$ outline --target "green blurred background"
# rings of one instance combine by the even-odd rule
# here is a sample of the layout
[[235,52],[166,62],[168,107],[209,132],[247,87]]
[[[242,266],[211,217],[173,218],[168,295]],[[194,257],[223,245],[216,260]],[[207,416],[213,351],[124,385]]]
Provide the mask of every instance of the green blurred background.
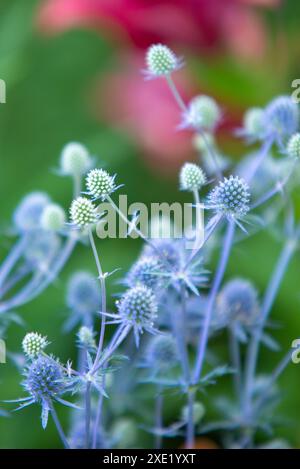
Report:
[[[2,232],[9,224],[13,210],[23,195],[32,190],[46,190],[54,200],[68,208],[71,198],[71,181],[58,177],[53,170],[57,165],[62,146],[73,139],[82,142],[112,171],[119,175],[119,181],[126,184],[129,201],[164,201],[189,200],[177,193],[177,177],[149,166],[143,156],[143,150],[125,130],[97,118],[91,106],[91,92],[97,79],[101,84],[101,77],[114,68],[119,58],[119,46],[98,32],[82,28],[73,29],[52,37],[42,35],[35,29],[34,22],[38,0],[0,0],[0,77],[7,83],[7,103],[0,106],[0,186],[1,196],[0,221]],[[224,53],[212,58],[206,54],[201,59],[191,58],[192,68],[197,80],[235,109],[264,104],[276,93],[290,93],[292,80],[299,77],[299,32],[300,2],[289,0],[280,11],[264,13],[266,28],[273,44],[273,53],[257,64],[240,60]],[[65,283],[73,269],[95,269],[90,251],[80,246],[57,282],[35,300],[18,311],[25,320],[27,330],[37,330],[48,335],[52,343],[52,351],[64,360],[75,359],[74,334],[62,336],[60,329],[66,314],[64,299]],[[237,274],[254,280],[259,290],[263,292],[281,246],[266,234],[260,234],[245,242],[234,250],[227,275]],[[48,448],[61,446],[51,421],[46,432],[41,431],[38,408],[31,407],[6,419],[0,417],[0,448]],[[282,322],[283,327],[274,333],[285,351],[300,334],[299,289],[300,256],[294,259],[280,291],[272,317]],[[300,368],[291,364],[280,380],[284,396],[281,409],[284,416],[293,422],[277,430],[279,436],[286,436],[293,445],[300,447]],[[140,241],[123,240],[97,241],[105,269],[109,271],[117,267],[126,269],[140,250]],[[0,365],[0,400],[21,397],[20,378],[13,364]],[[13,325],[9,330],[7,343],[10,352],[19,352],[24,329]],[[259,364],[264,371],[270,371],[281,355],[264,352]],[[242,146],[224,138],[225,149],[237,158],[242,154]],[[11,241],[0,235],[0,259],[4,258]],[[276,48],[277,32],[284,40],[284,49]],[[61,410],[63,424],[68,425],[67,412]],[[114,292],[119,288],[111,282],[110,292]],[[187,160],[194,155],[186,155]]]

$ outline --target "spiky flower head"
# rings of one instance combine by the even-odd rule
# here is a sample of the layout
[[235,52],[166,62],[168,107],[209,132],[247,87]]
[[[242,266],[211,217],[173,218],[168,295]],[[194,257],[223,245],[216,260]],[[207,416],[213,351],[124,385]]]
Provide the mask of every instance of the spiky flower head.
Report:
[[60,231],[63,227],[66,221],[66,217],[64,209],[58,204],[51,203],[46,206],[43,211],[41,217],[41,227],[46,230],[53,231]]
[[206,176],[202,169],[198,165],[191,163],[186,163],[182,166],[179,177],[181,190],[189,191],[193,192],[201,189],[206,182]]
[[[204,406],[201,402],[197,401],[193,403],[193,420],[194,424],[198,424],[203,418],[205,414],[206,410]],[[183,422],[188,422],[189,418],[189,411],[188,406],[183,406],[181,414],[181,418]]]
[[92,314],[98,311],[100,307],[100,293],[98,284],[93,276],[88,272],[83,271],[79,271],[74,273],[71,277],[68,284],[67,289],[67,297],[66,301],[69,308],[83,316],[85,315]]
[[46,347],[49,344],[46,336],[43,336],[38,333],[34,332],[33,332],[26,334],[22,342],[22,346],[23,350],[27,357],[31,359],[33,359],[37,357]]
[[268,133],[274,136],[278,139],[281,140],[287,137],[289,137],[297,131],[299,123],[299,109],[297,104],[293,101],[292,97],[288,96],[279,96],[273,100],[269,103],[265,110],[265,125]]
[[89,226],[97,222],[97,214],[95,205],[88,199],[84,197],[79,197],[73,201],[70,208],[70,213],[72,222],[76,225],[81,228]]
[[96,347],[96,344],[93,331],[90,327],[84,326],[82,326],[79,330],[77,335],[78,337],[79,345],[87,349],[91,349]]
[[219,122],[221,118],[221,112],[219,107],[214,99],[210,97],[205,95],[194,97],[189,104],[187,112],[184,116],[184,120],[187,125],[192,127],[196,129],[203,128],[201,129],[212,130],[216,127]]
[[150,76],[155,77],[164,76],[168,75],[177,69],[179,64],[178,58],[176,56],[173,51],[166,46],[161,44],[156,44],[149,47],[146,54],[146,60],[147,70]]
[[86,147],[80,143],[76,142],[70,142],[63,148],[60,161],[61,169],[62,173],[66,175],[77,176],[83,175],[85,173],[89,170],[92,164],[92,160]]
[[243,123],[244,130],[247,136],[254,138],[259,138],[263,135],[265,130],[264,121],[264,110],[261,108],[255,107],[247,110],[244,116]]
[[114,177],[110,176],[108,172],[102,169],[92,169],[88,174],[86,180],[86,184],[88,192],[93,198],[97,199],[99,198],[103,200],[115,190],[116,186],[115,187]]
[[299,159],[300,157],[300,133],[295,133],[290,139],[287,146],[287,155],[295,159]]
[[157,315],[158,305],[152,290],[144,285],[137,285],[129,289],[117,303],[119,314],[125,321],[135,327],[139,331],[147,330],[152,328]]
[[171,335],[157,335],[150,340],[146,350],[146,359],[149,366],[153,367],[154,371],[166,371],[171,368],[175,366],[178,361],[178,356],[177,352],[176,343],[174,339]]
[[246,215],[250,208],[249,206],[250,196],[248,184],[242,179],[240,177],[231,175],[229,178],[224,178],[211,192],[208,197],[209,205],[218,212],[232,218],[240,218]]
[[247,280],[237,278],[230,281],[224,286],[219,295],[217,305],[217,310],[219,317],[223,318],[225,322],[238,321],[246,325],[252,324],[256,319],[259,308],[258,303],[258,297],[257,292],[253,285]]
[[32,362],[26,371],[24,385],[26,389],[36,402],[48,401],[55,398],[62,393],[65,387],[63,370],[60,364],[53,358],[40,355]]
[[162,279],[160,275],[162,272],[162,264],[157,258],[152,256],[153,257],[143,257],[138,260],[132,267],[129,272],[127,278],[128,286],[132,287],[138,284],[141,284],[153,289],[157,288],[161,282]]
[[50,202],[50,200],[47,194],[42,192],[32,192],[23,198],[23,199],[16,209],[14,213],[14,223],[18,231],[22,232],[26,232],[35,230],[40,228],[40,221],[42,213],[44,209]]

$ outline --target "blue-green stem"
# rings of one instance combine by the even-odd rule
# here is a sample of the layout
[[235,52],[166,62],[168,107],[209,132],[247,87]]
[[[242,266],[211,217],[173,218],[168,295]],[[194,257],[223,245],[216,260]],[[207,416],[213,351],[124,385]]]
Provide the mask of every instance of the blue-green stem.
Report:
[[50,404],[50,411],[54,422],[61,440],[63,444],[66,449],[70,449],[69,443],[68,442],[61,425],[55,409],[53,405],[54,404]]

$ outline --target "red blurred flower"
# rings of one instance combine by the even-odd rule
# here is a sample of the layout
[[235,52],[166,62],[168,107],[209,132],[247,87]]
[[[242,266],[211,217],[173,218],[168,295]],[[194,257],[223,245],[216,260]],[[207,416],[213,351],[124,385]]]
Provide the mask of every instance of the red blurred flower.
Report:
[[275,7],[281,0],[136,0],[46,0],[42,5],[39,15],[39,24],[43,31],[53,32],[77,25],[87,25],[109,30],[114,27],[114,34],[118,30],[122,38],[126,38],[138,47],[144,48],[155,42],[164,42],[171,46],[178,45],[190,47],[197,49],[215,48],[221,45],[228,45],[235,53],[252,56],[263,53],[265,41],[264,27],[258,16],[254,12],[254,6]]

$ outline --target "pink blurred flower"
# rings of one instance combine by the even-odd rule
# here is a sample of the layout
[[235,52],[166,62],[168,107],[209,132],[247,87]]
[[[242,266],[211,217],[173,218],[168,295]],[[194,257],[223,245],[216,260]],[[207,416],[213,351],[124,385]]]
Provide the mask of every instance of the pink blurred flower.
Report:
[[248,57],[253,57],[263,54],[266,41],[264,26],[253,7],[274,7],[279,5],[281,0],[135,0],[45,0],[39,12],[39,25],[44,32],[54,32],[78,25],[84,25],[96,27],[108,31],[112,28],[116,37],[118,31],[122,39],[126,38],[136,46],[143,49],[154,42],[165,42],[169,45],[179,45],[199,49],[214,49],[221,45],[228,46],[233,52]]

